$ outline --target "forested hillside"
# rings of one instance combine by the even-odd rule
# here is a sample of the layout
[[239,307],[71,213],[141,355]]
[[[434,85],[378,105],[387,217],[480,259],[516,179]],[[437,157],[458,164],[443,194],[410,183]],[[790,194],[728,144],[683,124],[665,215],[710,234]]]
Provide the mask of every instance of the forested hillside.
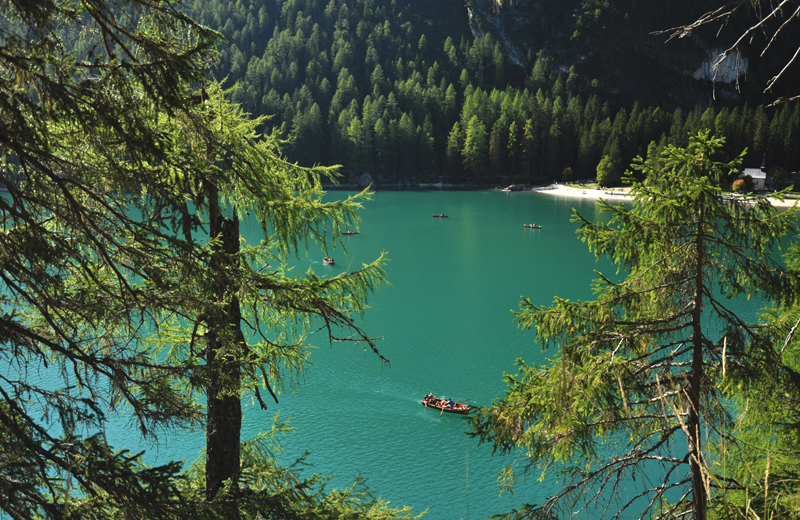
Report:
[[[687,135],[705,127],[726,136],[731,151],[749,148],[748,166],[800,168],[800,112],[795,105],[773,110],[744,102],[749,99],[761,102],[760,81],[754,78],[740,94],[728,86],[693,78],[689,73],[703,63],[715,35],[700,35],[690,41],[663,43],[666,38],[650,35],[650,31],[689,21],[712,3],[677,0],[653,6],[632,0],[608,3],[587,0],[565,2],[523,1],[496,11],[492,3],[443,0],[438,2],[373,0],[240,0],[187,2],[190,15],[224,34],[229,44],[221,48],[222,59],[215,75],[239,86],[234,98],[253,114],[273,114],[270,124],[280,128],[291,141],[286,150],[290,159],[304,164],[342,164],[347,174],[372,173],[378,182],[412,184],[419,182],[490,183],[594,177],[602,160],[606,181],[613,185],[634,156],[645,153],[650,143],[684,145]],[[751,59],[751,70],[764,65]]]

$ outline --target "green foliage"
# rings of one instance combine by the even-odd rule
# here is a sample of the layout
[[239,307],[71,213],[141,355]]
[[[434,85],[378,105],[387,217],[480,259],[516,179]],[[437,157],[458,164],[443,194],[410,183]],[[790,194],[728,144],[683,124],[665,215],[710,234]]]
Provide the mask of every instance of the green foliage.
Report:
[[[367,488],[362,478],[358,476],[350,487],[340,489],[328,490],[328,479],[318,474],[304,476],[307,453],[284,467],[276,458],[284,453],[279,437],[291,434],[292,429],[276,415],[270,430],[259,434],[255,439],[242,443],[241,450],[241,472],[237,485],[227,481],[220,494],[223,500],[196,504],[195,518],[202,519],[226,518],[229,512],[224,501],[236,501],[239,517],[243,519],[280,518],[296,519],[362,518],[366,520],[412,520],[422,517],[411,515],[411,507],[393,508]],[[180,483],[179,494],[184,497],[203,496],[205,481],[203,458],[199,457],[193,464]]]
[[[12,24],[0,26],[0,133],[0,168],[6,193],[0,200],[0,279],[0,360],[0,510],[16,518],[178,518],[266,516],[286,510],[286,517],[364,516],[378,518],[408,517],[407,510],[396,510],[370,498],[361,486],[341,492],[325,492],[319,479],[301,480],[253,444],[244,443],[242,473],[238,455],[230,461],[236,470],[221,494],[196,480],[196,472],[182,475],[179,462],[151,468],[142,464],[142,455],[115,450],[102,435],[109,421],[124,419],[148,441],[163,432],[204,426],[203,396],[235,403],[227,415],[237,418],[241,396],[249,392],[264,408],[263,389],[274,396],[301,371],[308,356],[310,330],[324,326],[330,339],[354,341],[380,355],[356,322],[370,293],[383,282],[382,259],[353,272],[326,279],[310,272],[297,274],[287,266],[290,258],[319,246],[321,254],[342,247],[341,230],[355,227],[364,193],[335,202],[323,201],[322,178],[335,182],[336,172],[328,168],[307,169],[283,159],[278,136],[258,134],[263,118],[250,119],[219,85],[205,81],[206,66],[214,61],[217,34],[193,22],[169,3],[133,0],[124,4],[27,2],[7,4],[4,14]],[[252,243],[239,236],[238,220],[248,214],[261,225],[262,239]],[[279,498],[273,493],[289,479],[297,488]],[[232,453],[240,453],[238,429],[228,443]],[[253,495],[240,494],[240,481],[253,490]],[[70,51],[73,46],[86,50],[82,56]]]
[[772,168],[767,171],[770,177],[772,187],[775,189],[782,189],[787,187],[791,183],[791,179],[789,171],[785,168],[781,166],[777,166]]
[[[346,173],[371,172],[384,182],[425,181],[447,177],[452,181],[470,180],[491,185],[496,178],[520,176],[556,181],[565,167],[573,167],[577,179],[593,179],[603,155],[610,155],[615,141],[620,150],[610,185],[618,183],[623,170],[655,140],[686,146],[686,136],[703,128],[728,135],[727,154],[749,147],[754,162],[766,157],[769,166],[782,166],[791,171],[800,167],[800,114],[796,108],[764,109],[745,106],[732,110],[705,107],[669,113],[644,100],[630,107],[626,101],[605,93],[590,80],[596,69],[559,74],[545,51],[518,66],[504,55],[505,48],[491,35],[473,39],[460,9],[446,2],[391,2],[387,0],[344,2],[245,0],[241,2],[187,1],[187,10],[204,23],[221,31],[229,43],[220,45],[221,60],[215,77],[240,84],[233,98],[254,114],[275,115],[266,125],[281,129],[294,140],[286,150],[290,159],[306,166],[342,163]],[[592,48],[634,33],[649,38],[648,31],[624,22],[627,12],[638,21],[682,24],[687,13],[702,9],[698,3],[682,0],[680,13],[668,8],[599,3],[594,1],[556,3],[531,0],[499,14],[512,30],[515,16],[549,20],[557,26],[566,25],[564,36],[579,30],[582,42],[591,41]],[[449,134],[457,119],[465,132],[472,116],[476,114],[489,136],[488,162],[479,174],[461,161],[456,165],[448,151]],[[398,126],[404,114],[417,125],[431,116],[430,138],[406,143],[401,139],[387,139],[382,147],[368,145],[354,150],[352,143],[371,143],[376,119],[382,118],[387,129]],[[525,41],[536,49],[551,45],[561,53],[578,52],[570,41],[562,41],[559,30],[549,38],[527,30]],[[512,146],[503,146],[512,120],[521,134],[527,120],[532,121],[529,147],[524,157]],[[637,70],[624,72],[627,79],[649,76]],[[310,119],[322,121],[312,132],[307,131]],[[366,109],[374,104],[380,105],[377,118]],[[616,46],[614,55],[627,50]]]
[[[758,516],[762,518],[792,518],[800,509],[800,471],[798,447],[800,443],[800,417],[797,410],[797,401],[800,390],[798,375],[800,368],[800,352],[796,335],[800,310],[796,302],[788,302],[765,309],[760,317],[762,325],[752,347],[744,354],[750,359],[747,365],[729,364],[728,372],[720,383],[725,395],[736,406],[736,428],[732,437],[724,439],[715,446],[717,459],[723,462],[716,467],[723,477],[736,481],[741,486],[727,492],[714,505],[714,512],[717,518],[737,518]],[[795,269],[800,268],[800,251],[795,243],[786,256],[787,265]]]
[[473,175],[480,175],[486,166],[488,147],[488,136],[483,123],[479,120],[477,115],[474,115],[469,121],[466,128],[466,135],[462,151],[462,155],[465,168]]
[[637,160],[633,168],[643,173],[643,182],[632,181],[633,207],[600,201],[601,210],[612,215],[608,223],[592,223],[576,213],[573,221],[580,223],[579,234],[597,256],[608,256],[624,275],[620,283],[603,276],[595,282],[596,301],[577,302],[556,298],[552,307],[540,307],[525,299],[516,319],[521,328],[533,328],[545,348],[559,347],[547,365],[539,367],[518,359],[519,373],[506,376],[507,394],[472,417],[473,434],[504,454],[520,450],[528,457],[527,469],[538,468],[543,479],[557,477],[564,487],[544,503],[517,512],[513,518],[534,518],[554,514],[565,506],[570,511],[610,511],[612,519],[641,515],[668,519],[684,513],[706,519],[708,509],[724,502],[727,491],[740,489],[741,483],[722,468],[724,457],[717,457],[722,442],[734,442],[737,425],[729,394],[764,373],[772,343],[762,341],[761,328],[735,313],[725,299],[758,295],[766,302],[787,302],[796,300],[800,272],[781,266],[772,256],[780,238],[793,230],[794,215],[778,212],[764,199],[723,200],[719,181],[738,170],[743,155],[728,163],[714,160],[724,143],[702,132],[690,138],[688,148],[668,146],[660,156]]
[[606,187],[611,187],[616,186],[620,183],[622,175],[622,166],[619,162],[614,160],[610,155],[604,155],[597,167],[597,174],[596,181],[599,186]]
[[753,192],[755,187],[753,178],[749,175],[745,175],[741,180],[743,181],[743,191],[748,192],[748,193]]

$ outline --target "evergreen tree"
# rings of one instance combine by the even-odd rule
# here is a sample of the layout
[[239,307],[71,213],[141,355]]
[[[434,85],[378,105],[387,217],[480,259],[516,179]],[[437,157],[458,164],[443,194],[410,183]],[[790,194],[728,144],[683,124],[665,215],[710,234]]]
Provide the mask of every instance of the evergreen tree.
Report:
[[[722,477],[739,485],[711,504],[718,518],[739,518],[756,515],[762,518],[796,517],[800,500],[798,476],[800,472],[800,419],[797,408],[797,400],[800,393],[800,380],[797,376],[800,371],[800,344],[797,337],[800,308],[795,300],[768,307],[759,317],[759,326],[745,329],[754,339],[742,354],[747,363],[729,362],[720,379],[724,395],[736,412],[737,428],[733,435],[717,443],[718,457],[725,462]],[[787,266],[795,271],[800,270],[800,250],[794,244],[785,257]]]
[[452,174],[461,170],[461,153],[464,141],[464,133],[457,120],[453,125],[448,137],[445,154],[446,166],[447,171]]
[[[571,514],[581,510],[611,512],[610,517],[707,518],[709,507],[723,502],[728,489],[738,489],[740,484],[725,474],[714,445],[734,436],[736,426],[729,400],[721,393],[720,381],[733,388],[747,384],[758,366],[751,361],[773,345],[761,343],[752,327],[726,303],[726,298],[760,295],[767,302],[796,301],[800,274],[779,265],[771,254],[779,238],[792,229],[793,214],[779,213],[764,199],[729,202],[722,199],[718,178],[740,167],[742,156],[729,163],[713,160],[723,141],[702,133],[691,138],[687,149],[670,146],[662,156],[636,160],[634,168],[646,174],[644,182],[632,184],[633,207],[601,201],[601,211],[612,214],[609,223],[591,223],[576,212],[573,220],[582,224],[578,232],[597,256],[609,256],[626,275],[619,283],[603,276],[595,282],[596,301],[576,302],[557,298],[551,307],[539,307],[524,299],[516,320],[522,328],[534,327],[544,347],[559,345],[560,351],[546,367],[519,362],[519,373],[508,377],[508,393],[472,418],[473,433],[503,453],[522,449],[538,469],[563,476],[564,488],[542,503],[513,513],[514,518],[552,517],[563,504]],[[508,466],[500,479],[513,483],[513,469]],[[726,366],[743,368],[725,373]]]
[[416,169],[417,142],[416,135],[416,128],[412,117],[408,113],[403,113],[398,124],[398,131],[396,145],[400,159],[401,173],[404,179],[408,173]]
[[498,175],[502,172],[505,153],[505,145],[501,128],[502,123],[499,119],[493,126],[489,139],[489,161],[493,175]]
[[488,136],[484,124],[479,120],[478,116],[472,116],[466,128],[464,144],[461,152],[464,166],[473,176],[479,176],[485,171],[488,154]]
[[516,173],[517,165],[517,158],[519,154],[519,131],[515,121],[512,120],[509,126],[508,131],[507,145],[508,155],[511,160],[511,171],[512,175]]
[[[280,467],[269,453],[269,432],[247,444],[240,441],[241,396],[249,392],[265,408],[259,385],[276,396],[284,377],[302,369],[308,353],[304,340],[312,324],[328,323],[330,332],[371,342],[350,318],[362,310],[367,292],[383,279],[379,263],[345,276],[323,279],[310,273],[302,278],[287,274],[287,257],[305,250],[310,236],[333,248],[341,230],[357,222],[358,199],[324,203],[320,178],[334,174],[331,169],[304,169],[282,159],[276,136],[255,133],[264,119],[248,119],[217,84],[205,84],[205,67],[213,58],[216,35],[162,1],[132,1],[124,4],[33,1],[6,5],[13,30],[0,25],[0,69],[3,184],[9,193],[0,199],[2,269],[2,356],[10,368],[0,379],[0,510],[16,518],[208,518],[271,515],[294,517],[324,515],[406,516],[365,495],[362,486],[333,495],[323,491],[321,478],[301,479],[294,470]],[[108,421],[119,418],[121,411],[147,439],[167,429],[208,426],[205,466],[181,476],[179,461],[150,469],[140,458],[108,445],[103,434]],[[79,32],[95,53],[90,67],[67,48],[62,36]],[[249,213],[262,225],[264,242],[250,244],[239,235],[238,219]],[[32,372],[53,374],[49,384],[17,375]]]
[[603,156],[597,167],[597,182],[600,186],[607,187],[618,186],[622,179],[624,169],[622,155],[621,146],[618,139],[612,139],[608,145],[609,150],[607,154]]

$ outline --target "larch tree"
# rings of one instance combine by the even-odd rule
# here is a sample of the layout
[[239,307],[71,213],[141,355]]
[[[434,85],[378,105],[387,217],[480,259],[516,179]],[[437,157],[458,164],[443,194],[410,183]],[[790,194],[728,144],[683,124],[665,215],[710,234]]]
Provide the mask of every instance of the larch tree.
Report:
[[[304,366],[310,332],[321,329],[330,340],[355,340],[376,351],[371,341],[353,320],[363,310],[368,293],[383,281],[380,259],[360,270],[327,279],[310,272],[296,276],[288,266],[290,258],[319,243],[323,249],[336,246],[342,227],[357,224],[358,197],[323,203],[322,177],[336,175],[330,168],[302,169],[281,159],[278,139],[255,133],[261,120],[250,120],[217,85],[206,83],[205,70],[214,60],[218,34],[191,21],[173,3],[159,0],[97,1],[0,1],[0,168],[5,192],[0,200],[0,509],[13,518],[192,518],[281,516],[312,518],[349,515],[371,518],[407,517],[408,511],[388,508],[358,482],[346,491],[326,491],[321,477],[306,478],[276,462],[273,435],[280,426],[249,442],[240,442],[241,397],[249,392],[265,407],[259,388],[274,394]],[[149,468],[139,454],[113,448],[105,434],[110,420],[125,418],[146,442],[164,431],[207,425],[209,444],[205,463],[183,474],[179,461]],[[237,225],[247,214],[255,218],[263,231],[259,243],[247,243]]]
[[[525,298],[516,319],[522,328],[534,328],[544,348],[555,346],[559,349],[546,366],[530,365],[519,359],[519,373],[505,376],[509,386],[506,396],[479,410],[472,420],[473,434],[503,453],[522,451],[528,458],[527,470],[539,468],[542,478],[558,478],[563,488],[547,500],[507,514],[511,518],[552,518],[560,510],[589,512],[595,518],[707,518],[709,507],[719,503],[729,489],[741,488],[718,464],[719,444],[735,436],[736,410],[721,383],[734,388],[759,370],[761,328],[739,314],[730,299],[757,296],[765,302],[787,303],[798,297],[799,272],[781,266],[772,256],[780,238],[792,230],[793,212],[778,213],[766,199],[725,199],[718,186],[720,177],[738,168],[742,156],[729,163],[713,159],[723,142],[702,132],[691,138],[687,149],[670,146],[658,157],[638,158],[633,167],[646,175],[644,182],[632,182],[633,207],[600,201],[602,211],[611,215],[609,223],[592,223],[576,213],[573,220],[580,223],[579,234],[597,256],[608,256],[617,266],[624,279],[618,282],[601,275],[594,285],[595,301],[571,301],[557,298],[551,307],[540,307]],[[515,470],[508,466],[501,475],[501,482],[513,484]]]
[[[308,355],[307,335],[321,328],[331,340],[360,342],[386,363],[371,340],[352,319],[363,312],[367,295],[383,281],[382,259],[359,270],[324,280],[310,272],[300,276],[293,275],[287,263],[291,256],[306,252],[312,240],[331,247],[340,242],[341,232],[357,223],[358,197],[330,203],[322,202],[321,175],[329,170],[302,168],[280,159],[275,136],[259,136],[255,130],[264,120],[244,118],[241,109],[229,103],[217,85],[209,85],[197,125],[187,120],[176,141],[177,148],[201,150],[205,159],[189,180],[174,178],[196,209],[188,214],[191,221],[207,225],[181,228],[182,245],[203,261],[188,268],[184,265],[165,288],[183,296],[184,304],[177,313],[168,310],[160,315],[160,332],[151,338],[153,352],[165,351],[164,357],[178,364],[193,360],[203,372],[198,384],[186,389],[207,397],[205,492],[207,501],[213,501],[224,487],[227,501],[237,502],[239,498],[241,415],[241,397],[250,391],[263,409],[268,408],[259,387],[275,398],[285,378],[292,380],[303,367]],[[239,221],[248,217],[260,223],[261,236],[257,244],[244,238],[239,229]],[[241,483],[252,491],[251,480]],[[158,283],[150,277],[145,282]]]
[[477,177],[481,175],[484,171],[487,160],[489,139],[485,126],[479,119],[477,115],[473,115],[470,119],[465,132],[465,138],[462,151],[461,151],[464,167],[472,176]]

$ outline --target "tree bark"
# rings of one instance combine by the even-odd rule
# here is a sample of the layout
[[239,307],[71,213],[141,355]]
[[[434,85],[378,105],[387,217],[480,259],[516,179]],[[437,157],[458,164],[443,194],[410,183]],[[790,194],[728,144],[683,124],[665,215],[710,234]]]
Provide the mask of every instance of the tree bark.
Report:
[[696,256],[694,307],[692,315],[692,331],[693,345],[691,371],[688,390],[689,400],[689,407],[686,425],[688,432],[689,461],[691,473],[694,516],[695,520],[705,520],[707,513],[707,499],[702,465],[702,457],[700,427],[700,399],[701,387],[704,375],[703,350],[703,340],[701,323],[703,306],[703,291],[704,239],[705,195],[701,194],[699,198],[698,233],[696,239]]
[[[224,304],[227,294],[233,290],[228,276],[220,275],[216,282],[217,301],[223,305],[223,313],[214,313],[208,318],[207,353],[207,366],[211,381],[207,389],[206,476],[206,499],[212,501],[225,481],[231,479],[235,491],[240,468],[240,438],[242,413],[239,393],[240,371],[235,352],[244,341],[241,329],[241,312],[238,297],[228,296],[228,302]],[[215,273],[224,273],[226,269],[236,269],[234,256],[239,250],[239,221],[235,213],[232,219],[225,219],[221,214],[215,192],[210,197],[210,237],[222,237],[222,243],[211,260]]]

